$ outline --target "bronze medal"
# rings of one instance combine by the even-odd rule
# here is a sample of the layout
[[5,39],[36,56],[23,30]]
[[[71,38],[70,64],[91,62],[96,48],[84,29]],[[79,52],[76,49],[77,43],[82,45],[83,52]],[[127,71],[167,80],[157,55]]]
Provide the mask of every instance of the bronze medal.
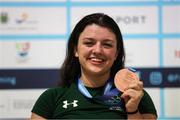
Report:
[[133,72],[127,69],[121,69],[121,70],[117,72],[115,76],[114,81],[116,87],[119,91],[124,92],[124,91],[129,85],[133,80],[139,80],[138,76]]

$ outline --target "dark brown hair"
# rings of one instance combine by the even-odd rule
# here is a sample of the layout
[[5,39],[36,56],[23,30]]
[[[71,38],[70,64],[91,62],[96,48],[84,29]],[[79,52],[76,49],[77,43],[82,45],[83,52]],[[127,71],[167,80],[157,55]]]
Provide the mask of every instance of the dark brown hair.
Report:
[[125,57],[125,53],[124,48],[122,35],[120,30],[118,26],[114,20],[110,17],[107,15],[103,13],[95,13],[86,16],[79,21],[76,25],[71,34],[67,45],[66,55],[65,60],[60,70],[60,77],[61,79],[59,84],[60,86],[65,85],[70,85],[72,82],[77,80],[81,73],[81,71],[79,61],[77,57],[75,57],[74,52],[74,48],[78,47],[77,46],[80,34],[82,33],[86,26],[93,24],[99,25],[100,26],[105,27],[112,31],[116,36],[117,43],[117,47],[118,55],[111,68],[111,77],[113,78],[117,71],[123,68],[124,68]]

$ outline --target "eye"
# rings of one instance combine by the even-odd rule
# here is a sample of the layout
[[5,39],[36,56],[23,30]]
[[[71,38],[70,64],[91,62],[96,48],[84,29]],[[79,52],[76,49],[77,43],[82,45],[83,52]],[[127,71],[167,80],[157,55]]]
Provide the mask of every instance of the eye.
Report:
[[114,46],[110,43],[103,43],[103,46],[106,48],[112,48]]
[[95,44],[91,41],[84,41],[83,44],[87,46],[88,47],[94,46],[92,45]]

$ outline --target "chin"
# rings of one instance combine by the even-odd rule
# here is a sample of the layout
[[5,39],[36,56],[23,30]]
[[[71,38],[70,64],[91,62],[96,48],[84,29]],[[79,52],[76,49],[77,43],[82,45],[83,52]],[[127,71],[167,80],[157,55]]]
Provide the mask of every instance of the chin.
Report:
[[91,72],[90,70],[91,74],[96,75],[100,75],[104,74],[104,71],[100,70],[91,70]]

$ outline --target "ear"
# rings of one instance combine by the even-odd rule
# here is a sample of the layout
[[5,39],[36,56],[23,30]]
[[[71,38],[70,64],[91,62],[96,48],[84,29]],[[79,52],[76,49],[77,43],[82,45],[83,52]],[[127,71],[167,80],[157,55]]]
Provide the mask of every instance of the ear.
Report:
[[77,50],[77,47],[74,47],[74,53],[75,57],[79,57]]

